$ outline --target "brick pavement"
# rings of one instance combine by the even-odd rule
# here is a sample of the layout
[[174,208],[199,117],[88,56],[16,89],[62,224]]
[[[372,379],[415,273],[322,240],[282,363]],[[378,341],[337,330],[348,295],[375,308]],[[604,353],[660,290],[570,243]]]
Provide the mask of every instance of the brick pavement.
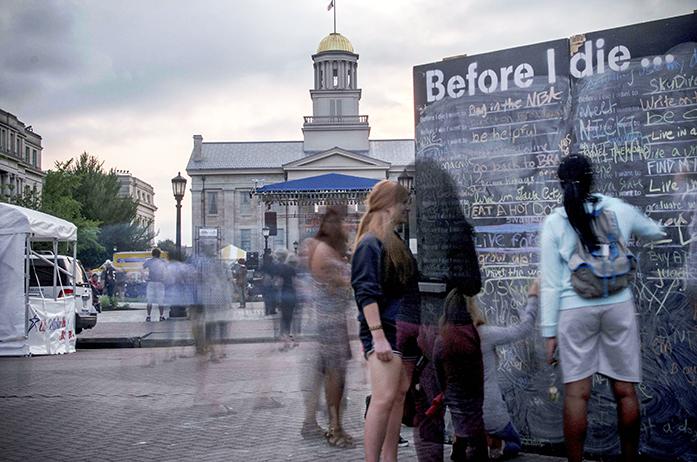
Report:
[[[355,436],[358,443],[356,449],[338,449],[330,447],[322,440],[310,441],[301,439],[299,432],[304,410],[301,383],[312,344],[307,342],[289,352],[278,352],[278,344],[264,343],[225,345],[227,357],[217,364],[194,356],[192,347],[97,350],[81,350],[72,355],[28,358],[4,358],[0,360],[0,414],[4,423],[0,438],[0,452],[3,460],[24,462],[28,460],[105,461],[128,460],[161,461],[193,460],[200,461],[313,461],[320,460],[347,461],[362,460],[362,403],[367,389],[362,360],[350,361],[345,424],[348,431]],[[400,449],[400,460],[416,460],[414,447]],[[561,460],[540,456],[526,455],[516,459],[524,462]],[[320,425],[326,425],[326,416],[319,415]],[[410,431],[405,429],[404,435],[411,439]]]

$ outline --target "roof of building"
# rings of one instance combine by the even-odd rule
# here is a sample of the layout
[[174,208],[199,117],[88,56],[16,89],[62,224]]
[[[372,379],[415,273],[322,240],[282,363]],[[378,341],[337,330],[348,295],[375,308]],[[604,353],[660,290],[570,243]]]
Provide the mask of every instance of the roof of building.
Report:
[[333,32],[328,35],[322,39],[318,47],[317,52],[318,53],[334,51],[341,51],[345,52],[354,53],[353,47],[350,41],[344,36],[339,33]]
[[[187,171],[206,170],[252,169],[279,168],[283,165],[303,158],[316,153],[303,151],[303,141],[263,141],[259,142],[202,142],[202,160],[194,161],[192,156],[188,162]],[[389,139],[387,140],[370,140],[369,145],[369,152],[360,153],[395,165],[408,165],[414,163],[415,151],[414,139]]]

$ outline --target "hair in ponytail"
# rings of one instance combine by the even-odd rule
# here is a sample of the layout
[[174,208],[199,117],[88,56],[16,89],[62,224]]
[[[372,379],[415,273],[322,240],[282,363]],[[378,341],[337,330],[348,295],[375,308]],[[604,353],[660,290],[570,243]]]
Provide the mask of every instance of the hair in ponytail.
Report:
[[404,187],[395,182],[387,180],[382,180],[375,185],[366,199],[367,211],[362,218],[359,224],[353,247],[354,251],[363,237],[368,233],[375,234],[382,243],[385,250],[386,261],[384,265],[387,279],[396,279],[405,286],[416,270],[414,267],[412,258],[405,245],[394,232],[395,224],[391,222],[386,209],[394,205],[408,201],[409,193]]
[[592,166],[590,160],[582,155],[574,154],[562,159],[558,169],[558,175],[563,192],[563,205],[569,220],[570,224],[577,234],[582,244],[588,251],[592,252],[598,249],[597,237],[592,228],[593,215],[586,211],[585,204],[589,199],[593,182]]

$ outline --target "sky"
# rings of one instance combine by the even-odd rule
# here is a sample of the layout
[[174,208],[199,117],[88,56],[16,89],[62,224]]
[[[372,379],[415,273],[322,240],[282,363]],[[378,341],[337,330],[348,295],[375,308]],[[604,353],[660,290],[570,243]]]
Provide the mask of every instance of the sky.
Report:
[[[312,55],[321,39],[333,30],[333,14],[327,10],[327,0],[0,0],[0,107],[21,119],[43,137],[43,170],[86,151],[104,161],[105,167],[126,170],[155,187],[157,240],[175,238],[175,208],[170,179],[185,170],[193,145],[192,135],[201,134],[206,141],[302,140],[302,117],[312,113],[309,91],[313,83]],[[359,57],[358,82],[363,91],[360,112],[370,116],[371,139],[410,138],[414,135],[412,67],[460,54],[471,55],[567,37],[572,35],[690,13],[697,8],[697,0],[571,1],[526,0],[337,0],[337,30],[351,41]],[[191,194],[187,190],[182,209],[182,242],[191,243]]]

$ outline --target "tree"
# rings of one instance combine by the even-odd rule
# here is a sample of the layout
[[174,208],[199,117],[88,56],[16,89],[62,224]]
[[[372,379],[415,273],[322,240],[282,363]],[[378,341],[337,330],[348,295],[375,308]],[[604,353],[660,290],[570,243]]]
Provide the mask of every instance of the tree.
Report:
[[73,192],[74,196],[82,205],[82,213],[88,219],[99,221],[102,225],[125,224],[134,222],[136,218],[137,202],[127,196],[119,198],[120,185],[116,173],[113,169],[108,172],[104,171],[103,164],[96,157],[84,152],[76,159],[71,159],[62,163],[56,162],[56,169],[74,176],[77,181]]
[[82,213],[82,204],[74,197],[77,181],[72,175],[60,170],[53,171],[49,170],[45,176],[42,194],[42,204],[40,210],[46,213],[62,218],[75,224],[77,228],[78,256],[83,263],[89,267],[96,266],[101,263],[100,259],[107,249],[99,241],[99,222],[85,218]]
[[158,241],[157,246],[162,252],[167,252],[170,259],[176,258],[176,243],[170,239],[166,239]]
[[106,172],[98,158],[85,152],[77,158],[62,162],[56,162],[55,169],[47,172],[42,198],[41,210],[72,222],[78,227],[78,256],[86,266],[95,267],[111,257],[112,249],[124,250],[147,250],[154,236],[149,230],[148,223],[143,223],[136,217],[137,202],[128,197],[119,197],[119,183],[115,170]]

